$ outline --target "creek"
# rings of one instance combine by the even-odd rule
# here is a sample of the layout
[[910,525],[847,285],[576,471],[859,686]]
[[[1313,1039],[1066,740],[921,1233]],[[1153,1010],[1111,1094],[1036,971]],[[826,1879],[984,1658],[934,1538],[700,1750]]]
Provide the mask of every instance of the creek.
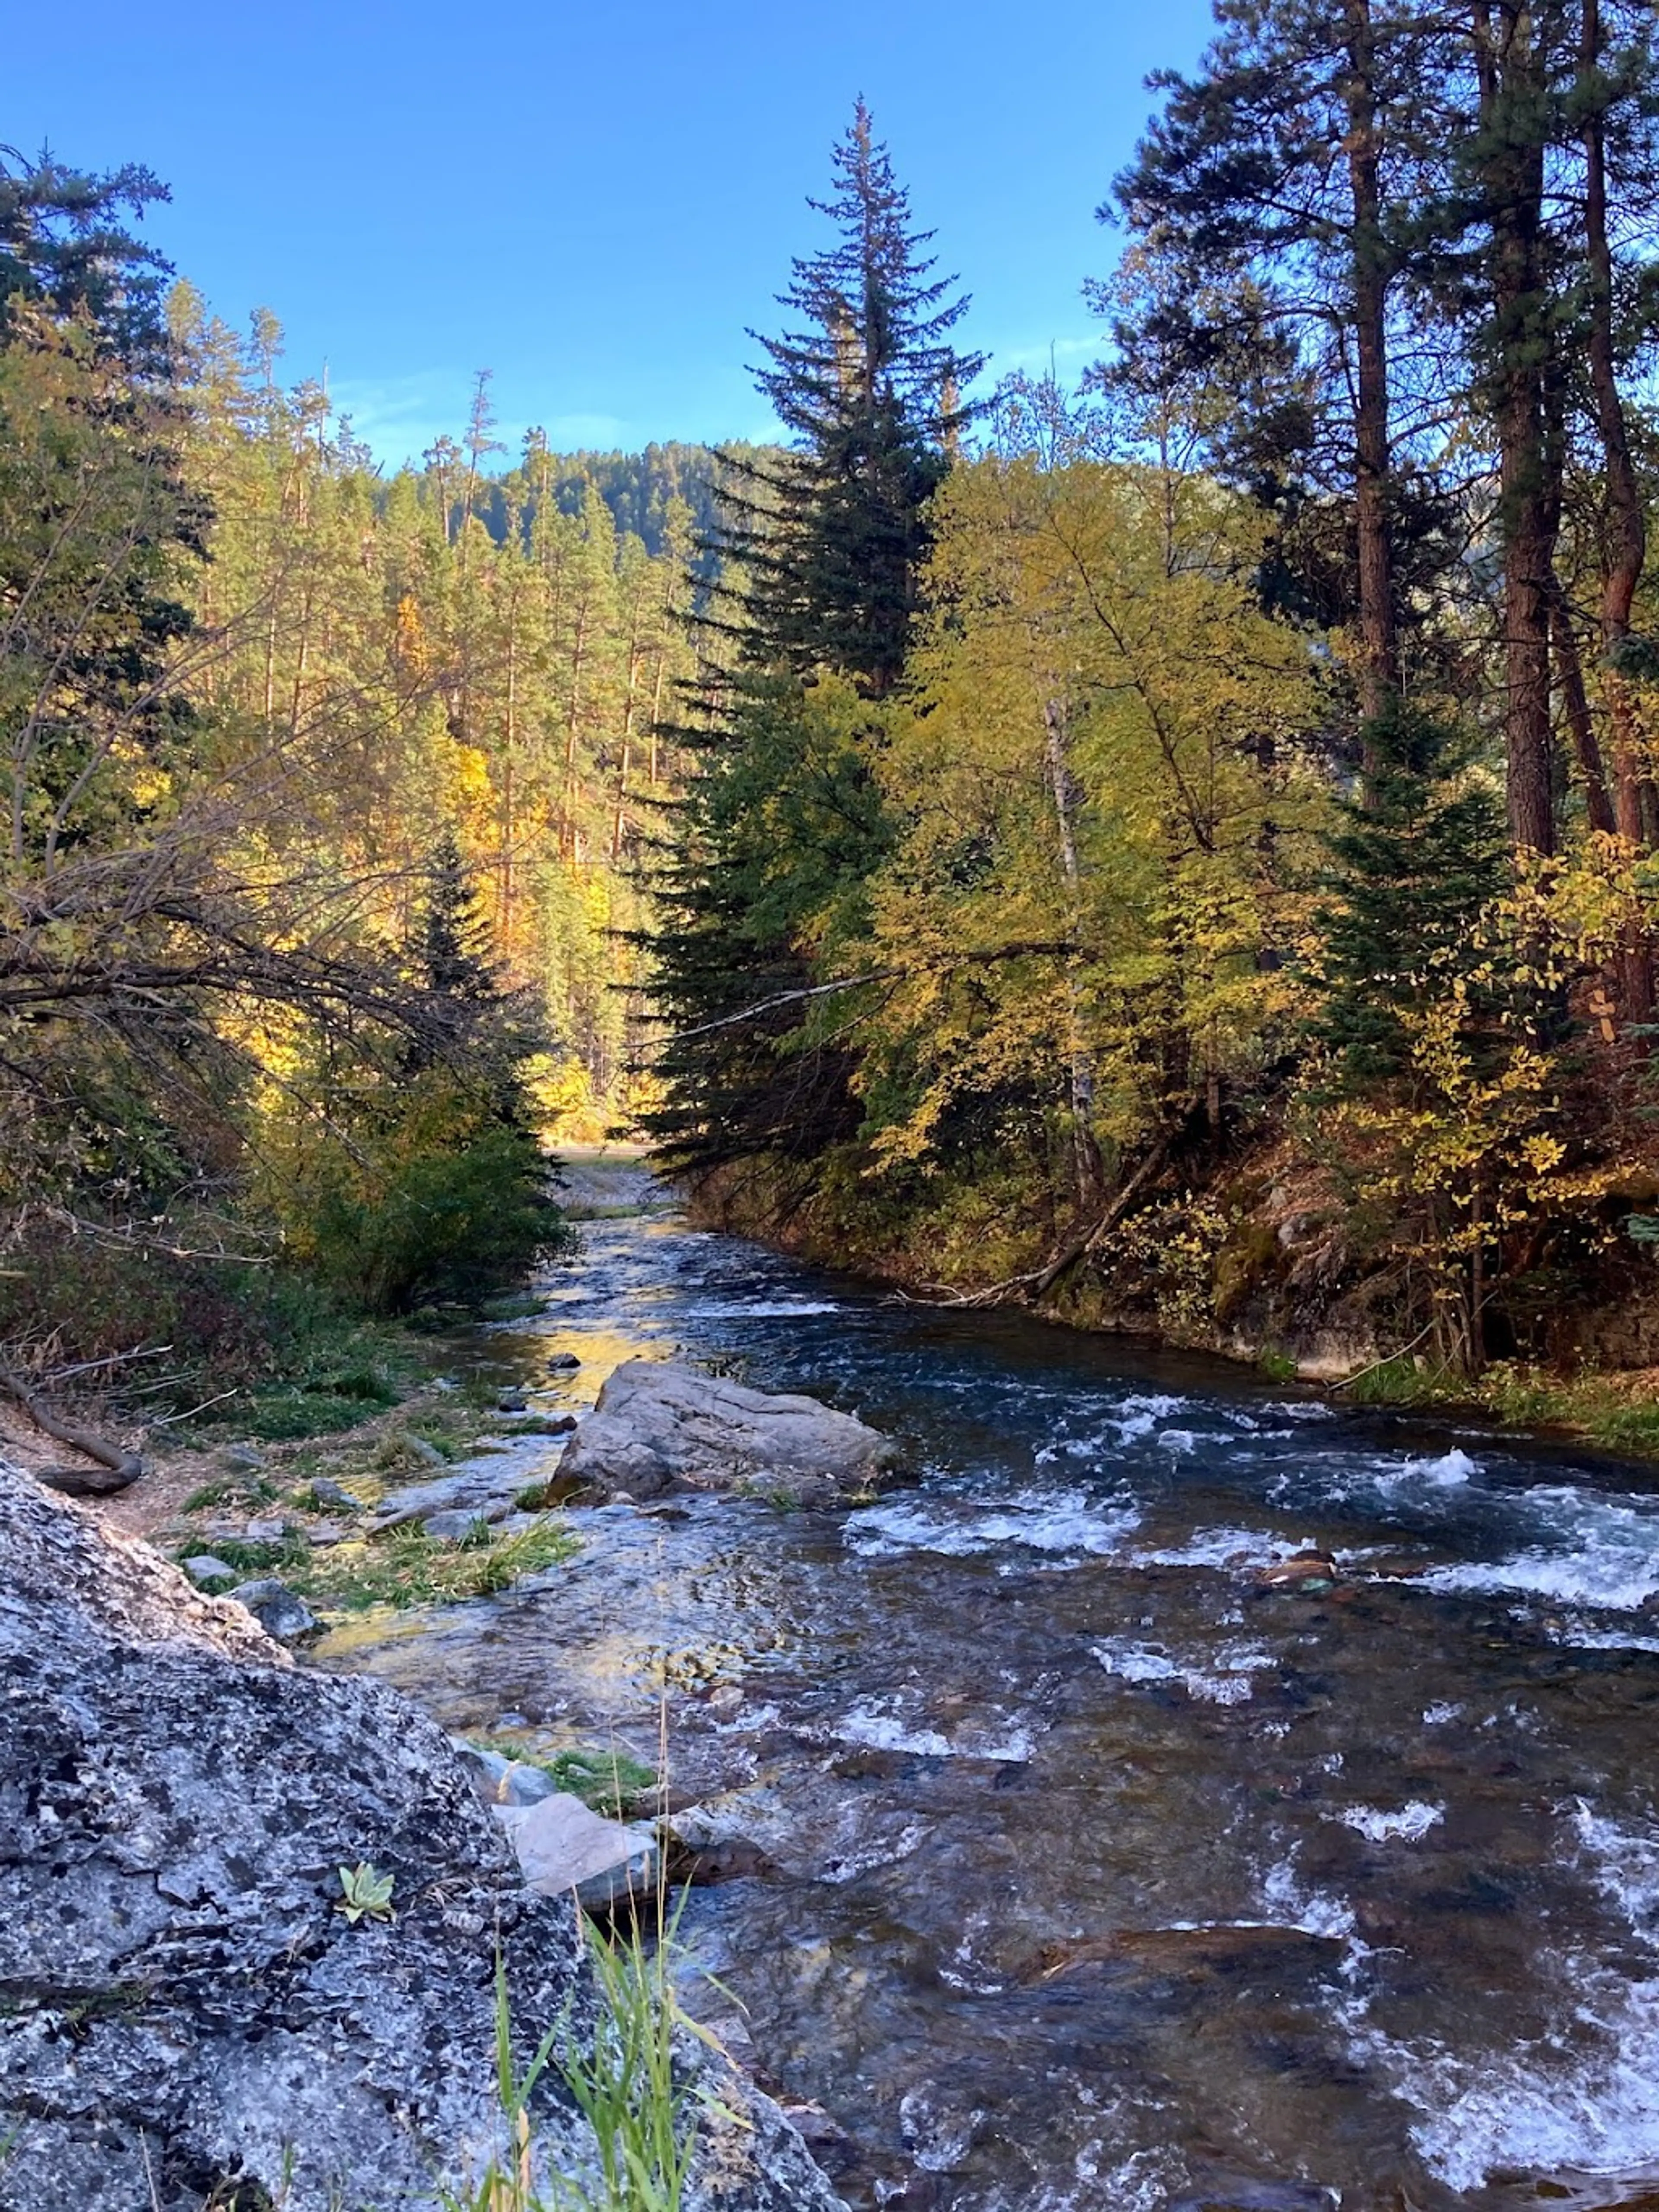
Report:
[[[854,1411],[900,1439],[908,1478],[875,1504],[827,1515],[730,1498],[571,1512],[581,1555],[498,1598],[355,1624],[322,1648],[321,1663],[385,1674],[457,1730],[509,1732],[533,1747],[614,1742],[652,1759],[665,1724],[674,1802],[702,1805],[705,1833],[757,1846],[734,1878],[692,1890],[681,1925],[696,2009],[744,2019],[762,2076],[843,2131],[823,2154],[848,2201],[987,2212],[1152,2212],[1180,2202],[1267,2211],[1659,2204],[1658,1474],[1509,1434],[1362,1413],[1224,1365],[1000,1315],[915,1307],[657,1209],[586,1225],[584,1255],[545,1277],[544,1312],[457,1347],[552,1409],[588,1401],[621,1358],[673,1353]],[[1310,1545],[1334,1553],[1341,1576],[1323,1593],[1265,1592],[1261,1571]],[[556,1352],[580,1355],[580,1374],[549,1381]]]

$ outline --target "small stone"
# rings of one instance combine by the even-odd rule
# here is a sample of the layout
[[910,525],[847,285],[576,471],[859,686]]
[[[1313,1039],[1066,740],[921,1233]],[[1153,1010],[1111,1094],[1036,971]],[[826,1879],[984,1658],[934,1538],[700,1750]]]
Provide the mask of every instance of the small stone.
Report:
[[486,1529],[489,1525],[482,1513],[462,1508],[434,1512],[420,1522],[423,1534],[436,1541],[457,1545]]
[[240,1540],[247,1544],[270,1544],[283,1542],[288,1532],[286,1523],[279,1519],[259,1519],[247,1522],[241,1528]]
[[320,1521],[310,1523],[305,1533],[308,1541],[313,1547],[326,1547],[337,1545],[346,1539],[348,1532],[343,1525],[336,1522]]
[[498,1805],[495,1809],[514,1846],[527,1885],[542,1894],[560,1895],[574,1889],[583,1904],[599,1908],[648,1882],[656,1853],[651,1831],[629,1828],[602,1817],[574,1796],[557,1792],[527,1808]]
[[458,1737],[450,1740],[469,1770],[479,1799],[492,1807],[526,1808],[556,1794],[557,1786],[546,1770],[531,1761],[513,1759],[493,1749]]
[[182,1562],[183,1571],[198,1585],[221,1581],[229,1583],[234,1581],[237,1571],[211,1554],[203,1553],[188,1558]]
[[311,1486],[312,1493],[319,1504],[353,1513],[364,1510],[363,1503],[337,1481],[330,1478],[324,1477],[314,1480]]
[[276,1578],[259,1578],[239,1584],[227,1594],[244,1606],[276,1641],[286,1644],[297,1642],[319,1631],[320,1625],[307,1603]]
[[579,1370],[582,1364],[578,1355],[567,1350],[550,1354],[546,1362],[549,1372],[567,1373]]
[[515,1807],[530,1806],[557,1794],[557,1785],[546,1770],[531,1761],[511,1761],[497,1788],[496,1802]]
[[499,1395],[496,1409],[505,1414],[519,1414],[529,1411],[529,1401],[521,1390],[505,1390]]
[[1257,1589],[1318,1595],[1334,1589],[1339,1575],[1335,1561],[1329,1554],[1310,1551],[1275,1563],[1261,1571],[1257,1578]]
[[453,1736],[450,1740],[454,1749],[468,1769],[475,1787],[485,1802],[495,1802],[498,1785],[512,1764],[503,1754],[461,1737]]

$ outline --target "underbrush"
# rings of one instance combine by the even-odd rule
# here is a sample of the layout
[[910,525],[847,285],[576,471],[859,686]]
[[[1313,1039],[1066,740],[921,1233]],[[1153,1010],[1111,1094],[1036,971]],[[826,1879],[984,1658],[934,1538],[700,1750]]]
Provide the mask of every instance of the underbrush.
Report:
[[1568,1376],[1519,1362],[1494,1363],[1475,1377],[1401,1355],[1379,1361],[1340,1387],[1342,1395],[1355,1403],[1404,1409],[1476,1409],[1519,1428],[1564,1430],[1610,1451],[1659,1455],[1659,1376],[1646,1370],[1628,1375],[1589,1370]]
[[417,1347],[400,1331],[364,1318],[314,1281],[277,1266],[205,1255],[191,1249],[185,1231],[165,1245],[121,1237],[36,1231],[15,1240],[0,1275],[0,1336],[15,1362],[50,1384],[56,1377],[100,1393],[119,1416],[192,1423],[199,1433],[227,1429],[273,1441],[338,1431],[398,1401],[425,1364]]

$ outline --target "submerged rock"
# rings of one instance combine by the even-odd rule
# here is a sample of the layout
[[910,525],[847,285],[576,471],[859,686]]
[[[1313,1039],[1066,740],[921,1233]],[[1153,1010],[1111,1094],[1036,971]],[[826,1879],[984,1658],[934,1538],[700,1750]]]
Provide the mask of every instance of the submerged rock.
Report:
[[1340,1574],[1334,1559],[1330,1554],[1310,1550],[1271,1565],[1261,1571],[1256,1577],[1256,1586],[1261,1590],[1322,1595],[1334,1588]]
[[866,1489],[894,1458],[894,1446],[879,1432],[805,1395],[774,1395],[674,1364],[632,1359],[615,1370],[600,1393],[593,1414],[565,1449],[558,1471],[611,1497],[647,1499],[675,1491],[744,1491],[799,1504],[831,1504]]
[[[94,1519],[0,1462],[0,2118],[5,2212],[199,2212],[206,2202],[273,2203],[295,2212],[374,2204],[384,2212],[429,2212],[442,2191],[471,2194],[487,2158],[505,2149],[495,2086],[494,1974],[501,1959],[520,2065],[550,2028],[589,2037],[596,2014],[580,1929],[568,1905],[526,1890],[507,1843],[439,1727],[386,1685],[299,1669],[240,1605],[204,1596],[144,1545],[104,1534]],[[774,2104],[722,2069],[709,2086],[738,2121],[708,2112],[684,2212],[836,2212],[836,2198]],[[538,2176],[592,2170],[592,2139],[549,2070],[535,2101]],[[391,1878],[390,1917],[344,1916],[341,1867]],[[687,2045],[688,2071],[716,2064]]]

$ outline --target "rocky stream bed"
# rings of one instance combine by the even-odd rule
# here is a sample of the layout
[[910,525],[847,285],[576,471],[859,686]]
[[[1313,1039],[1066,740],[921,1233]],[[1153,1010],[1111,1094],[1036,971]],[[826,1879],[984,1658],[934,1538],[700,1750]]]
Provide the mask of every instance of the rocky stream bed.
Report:
[[[1363,1415],[1224,1366],[995,1316],[924,1310],[683,1223],[662,1205],[588,1225],[585,1256],[546,1279],[541,1314],[457,1342],[454,1358],[578,1418],[623,1361],[676,1358],[770,1390],[810,1390],[897,1439],[903,1474],[882,1496],[834,1510],[764,1497],[670,1497],[571,1510],[580,1553],[495,1598],[351,1624],[319,1647],[317,1663],[401,1685],[446,1725],[541,1753],[599,1742],[653,1764],[665,1738],[676,1828],[702,1872],[681,1923],[687,1998],[799,2112],[847,2201],[984,2212],[1314,2211],[1659,2203],[1659,1812],[1655,1809],[1659,1509],[1653,1472],[1490,1432]],[[1306,1553],[1328,1554],[1333,1572],[1285,1569]]]

